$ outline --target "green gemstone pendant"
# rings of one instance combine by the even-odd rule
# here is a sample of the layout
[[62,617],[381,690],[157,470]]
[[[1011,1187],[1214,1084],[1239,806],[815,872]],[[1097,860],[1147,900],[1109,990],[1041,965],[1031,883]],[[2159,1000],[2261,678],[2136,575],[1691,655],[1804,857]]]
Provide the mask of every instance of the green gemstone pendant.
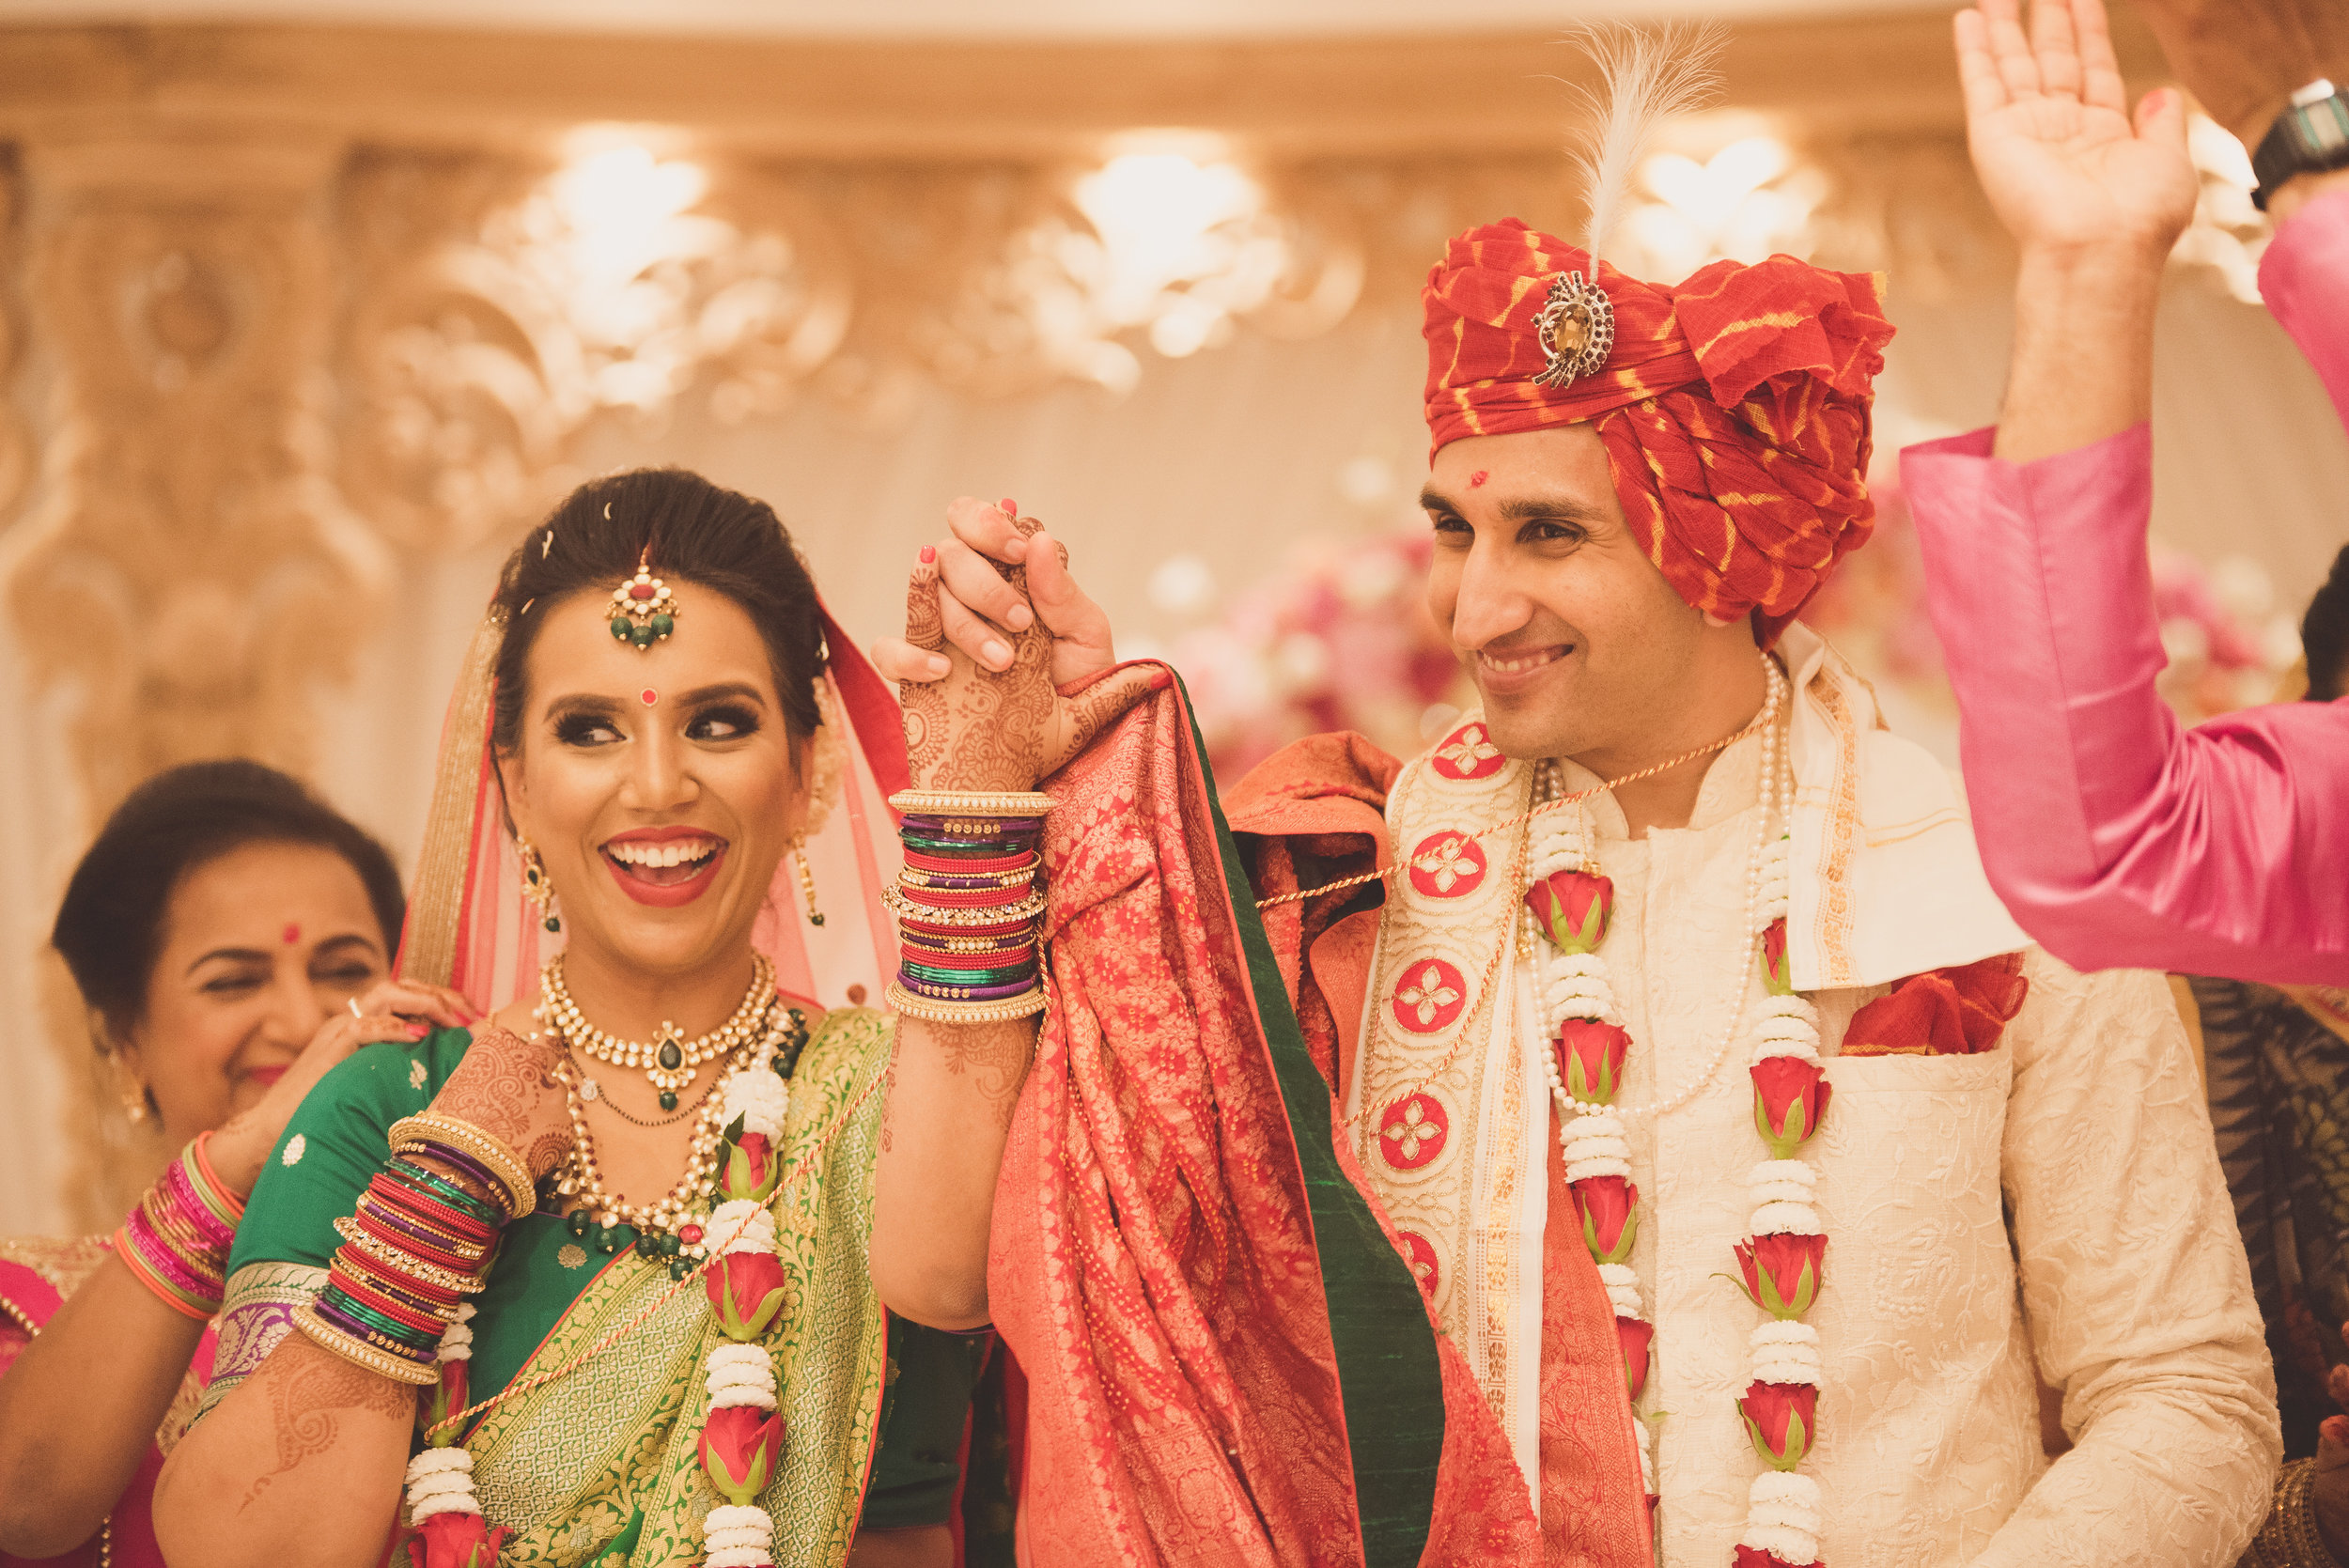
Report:
[[678,1096],[674,1091],[661,1091],[659,1096],[659,1101],[661,1110],[673,1110],[677,1108],[678,1101]]

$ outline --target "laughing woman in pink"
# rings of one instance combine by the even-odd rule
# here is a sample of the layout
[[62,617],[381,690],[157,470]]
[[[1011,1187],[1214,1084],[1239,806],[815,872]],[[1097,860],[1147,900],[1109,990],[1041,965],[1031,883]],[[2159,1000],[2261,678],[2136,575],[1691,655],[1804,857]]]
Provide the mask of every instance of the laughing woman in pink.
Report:
[[0,1239],[0,1566],[31,1559],[161,1568],[149,1511],[162,1457],[185,1428],[210,1373],[227,1247],[272,1144],[311,1084],[363,1042],[414,1039],[426,1030],[396,1013],[454,1025],[473,1013],[453,992],[385,982],[403,911],[398,877],[381,846],[283,774],[252,762],[226,761],[183,766],[150,780],[121,804],[75,870],[53,933],[119,1079],[132,1121],[155,1121],[180,1154],[112,1237]]

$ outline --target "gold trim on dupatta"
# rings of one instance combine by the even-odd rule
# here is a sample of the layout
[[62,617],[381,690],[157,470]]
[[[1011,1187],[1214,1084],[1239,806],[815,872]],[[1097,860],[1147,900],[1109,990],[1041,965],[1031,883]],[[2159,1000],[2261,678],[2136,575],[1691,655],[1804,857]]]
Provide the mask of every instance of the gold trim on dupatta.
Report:
[[491,607],[468,646],[442,733],[430,805],[409,907],[401,957],[401,978],[442,986],[451,983],[469,877],[495,665],[502,648],[506,618],[503,607]]

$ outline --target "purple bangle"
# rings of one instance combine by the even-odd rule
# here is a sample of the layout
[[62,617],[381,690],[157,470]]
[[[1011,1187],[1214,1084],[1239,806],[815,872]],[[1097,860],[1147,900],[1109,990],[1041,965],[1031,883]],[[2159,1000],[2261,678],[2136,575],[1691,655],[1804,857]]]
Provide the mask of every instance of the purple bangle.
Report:
[[449,1166],[476,1184],[482,1191],[490,1195],[490,1201],[503,1208],[505,1186],[489,1169],[464,1152],[445,1144],[428,1141],[419,1152],[427,1154]]
[[1034,988],[1036,982],[1033,977],[996,986],[973,987],[937,985],[909,977],[901,971],[897,977],[898,983],[913,995],[942,1001],[982,1001],[1002,1000],[1027,994]]

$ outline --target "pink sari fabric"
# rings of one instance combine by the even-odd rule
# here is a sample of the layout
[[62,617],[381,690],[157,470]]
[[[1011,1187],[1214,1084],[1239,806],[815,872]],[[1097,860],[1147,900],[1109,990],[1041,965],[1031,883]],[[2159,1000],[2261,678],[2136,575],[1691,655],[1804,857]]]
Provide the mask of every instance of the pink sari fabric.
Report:
[[[1227,886],[1207,783],[1179,687],[1137,706],[1048,786],[1059,801],[1048,831],[1051,1008],[1012,1128],[996,1201],[989,1284],[996,1324],[1029,1380],[1021,1544],[1028,1563],[1202,1568],[1361,1562],[1365,1547],[1323,1268],[1340,1235],[1315,1237],[1298,1146],[1268,1046],[1267,1017],[1287,999],[1254,994],[1233,899],[1250,891]],[[1422,1563],[1521,1563],[1540,1554],[1529,1490],[1462,1358],[1437,1335],[1442,1443]],[[1348,753],[1323,758],[1340,776],[1320,789],[1305,768],[1290,799],[1323,816],[1308,833],[1374,824],[1384,781],[1345,765]],[[1310,1021],[1315,986],[1299,985],[1300,950],[1323,951],[1294,919],[1274,940],[1283,979]],[[1321,1028],[1303,1027],[1317,1064],[1332,1056],[1335,1014],[1320,1002]],[[1595,1508],[1641,1509],[1635,1459],[1630,1481]],[[1339,1169],[1368,1198],[1343,1134],[1334,1139]],[[1334,975],[1357,942],[1342,935],[1328,955]]]
[[[150,1443],[129,1484],[110,1516],[109,1558],[115,1568],[166,1568],[152,1526],[152,1493],[165,1456],[158,1445]],[[45,1326],[66,1297],[41,1271],[16,1260],[0,1259],[0,1375],[4,1375],[30,1342],[31,1330]],[[167,1421],[183,1421],[193,1407],[191,1396],[209,1379],[215,1348],[214,1329],[208,1326],[198,1343],[182,1390]],[[95,1538],[61,1555],[35,1560],[0,1552],[0,1568],[94,1568],[101,1562],[100,1541]]]

